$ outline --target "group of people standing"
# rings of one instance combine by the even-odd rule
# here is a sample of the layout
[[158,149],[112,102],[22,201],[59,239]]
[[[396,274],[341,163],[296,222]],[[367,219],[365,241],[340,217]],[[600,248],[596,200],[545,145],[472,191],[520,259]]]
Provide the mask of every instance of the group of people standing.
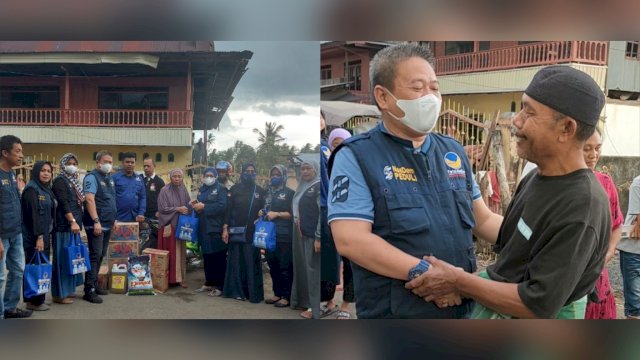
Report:
[[[4,214],[0,219],[0,288],[4,290],[0,311],[4,318],[22,318],[31,316],[32,312],[48,310],[44,295],[24,299],[26,309],[18,309],[25,265],[37,252],[52,253],[52,296],[55,303],[70,305],[75,301],[77,287],[84,283],[84,300],[98,305],[108,292],[97,285],[97,272],[107,254],[109,240],[116,221],[145,223],[158,221],[157,248],[169,251],[169,284],[187,287],[185,242],[177,237],[179,215],[196,216],[199,220],[199,243],[204,261],[205,283],[195,291],[255,303],[264,301],[277,307],[291,307],[302,310],[304,318],[314,304],[319,305],[320,253],[320,170],[317,161],[301,163],[297,192],[287,186],[287,169],[283,164],[271,167],[269,185],[264,188],[256,184],[256,166],[252,163],[243,164],[239,182],[234,185],[229,178],[230,163],[221,160],[215,167],[206,168],[196,197],[192,200],[184,182],[184,172],[180,169],[171,169],[167,185],[156,173],[153,159],[144,159],[144,177],[135,173],[136,153],[123,153],[121,170],[112,175],[113,159],[109,151],[98,151],[95,168],[80,181],[78,157],[72,153],[63,154],[59,163],[59,174],[54,177],[54,165],[46,161],[36,161],[31,171],[31,179],[20,195],[13,168],[22,164],[22,141],[13,135],[0,137],[0,206]],[[264,299],[261,251],[252,244],[256,221],[260,218],[276,223],[276,250],[265,252],[273,283],[273,297]],[[91,271],[70,276],[64,260],[64,249],[74,244],[84,228],[86,233]]]
[[[175,205],[189,203],[198,214],[200,231],[199,235],[205,270],[205,284],[195,291],[255,303],[264,302],[279,308],[290,307],[303,310],[304,317],[308,309],[320,304],[319,296],[320,264],[319,230],[320,222],[319,202],[320,192],[320,173],[317,161],[302,162],[296,192],[287,186],[288,170],[286,166],[279,164],[273,166],[269,173],[269,183],[264,188],[256,183],[256,166],[252,163],[242,164],[239,183],[229,187],[224,185],[225,175],[221,165],[205,169],[197,198],[191,202],[185,197],[171,204]],[[274,222],[276,231],[276,247],[265,253],[273,285],[273,296],[265,300],[261,251],[253,245],[253,236],[257,219]]]

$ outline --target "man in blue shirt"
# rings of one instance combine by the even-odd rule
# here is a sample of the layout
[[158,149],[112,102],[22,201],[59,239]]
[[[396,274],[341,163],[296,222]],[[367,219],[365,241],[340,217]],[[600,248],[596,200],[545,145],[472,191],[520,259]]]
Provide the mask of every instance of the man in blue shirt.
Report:
[[[25,264],[22,234],[22,219],[20,197],[17,184],[17,180],[12,168],[21,164],[23,159],[22,142],[18,137],[11,135],[0,136],[0,275],[0,318],[23,318],[28,317],[32,314],[32,310],[23,310],[17,307],[20,298]],[[5,271],[5,267],[9,272],[8,277]]]
[[111,153],[103,150],[96,154],[96,168],[84,177],[84,190],[86,199],[83,222],[86,232],[89,249],[91,270],[85,273],[85,282],[83,299],[92,303],[103,303],[99,295],[107,295],[108,291],[97,287],[97,276],[100,264],[107,253],[110,235],[117,216],[115,185],[110,174],[113,162]]
[[142,177],[135,174],[136,153],[131,152],[127,152],[123,154],[122,166],[122,170],[112,176],[115,185],[117,213],[117,221],[124,222],[129,222],[136,221],[140,223],[144,221],[146,209],[146,190]]
[[428,270],[428,263],[422,258],[431,254],[469,272],[476,270],[472,232],[485,239],[496,239],[502,218],[492,213],[485,205],[472,175],[472,170],[462,146],[452,138],[431,132],[439,116],[441,100],[437,78],[429,61],[431,52],[416,44],[401,44],[384,49],[375,56],[371,64],[372,93],[382,114],[382,124],[367,133],[350,138],[334,151],[329,162],[330,186],[328,197],[328,220],[339,253],[352,261],[358,318],[468,318],[473,302],[456,296],[436,299],[435,303],[425,301],[404,287],[407,282]]

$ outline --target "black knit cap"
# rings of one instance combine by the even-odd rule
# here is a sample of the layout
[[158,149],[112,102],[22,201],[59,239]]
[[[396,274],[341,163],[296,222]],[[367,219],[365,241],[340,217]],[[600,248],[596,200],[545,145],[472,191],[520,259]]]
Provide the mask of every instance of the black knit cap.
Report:
[[602,110],[605,102],[604,93],[590,76],[583,72],[568,66],[560,65],[554,65],[543,68],[536,73],[525,92],[528,96],[541,103],[580,122],[590,125],[597,125]]

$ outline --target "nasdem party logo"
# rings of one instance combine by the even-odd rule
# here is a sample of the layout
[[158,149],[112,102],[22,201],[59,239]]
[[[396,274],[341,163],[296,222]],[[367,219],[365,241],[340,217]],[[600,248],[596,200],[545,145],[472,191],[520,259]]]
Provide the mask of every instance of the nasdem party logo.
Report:
[[444,157],[445,163],[449,168],[456,170],[460,169],[462,166],[462,161],[458,154],[457,154],[453,152],[447,152]]
[[406,181],[417,182],[417,178],[416,176],[415,169],[411,168],[404,167],[390,166],[388,165],[383,168],[383,172],[386,180],[390,181],[394,178],[399,181]]

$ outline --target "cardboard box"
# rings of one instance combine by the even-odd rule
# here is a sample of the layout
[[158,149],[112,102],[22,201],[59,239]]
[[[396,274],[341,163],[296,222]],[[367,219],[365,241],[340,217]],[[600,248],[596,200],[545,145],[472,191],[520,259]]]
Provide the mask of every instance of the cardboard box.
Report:
[[116,222],[112,231],[110,241],[131,241],[139,239],[139,222]]
[[151,259],[150,264],[150,268],[153,286],[155,290],[162,293],[166,292],[168,288],[169,268],[169,251],[149,248],[145,249],[141,254],[149,255]]
[[139,245],[137,240],[132,241],[121,241],[109,242],[109,247],[108,252],[109,258],[127,258],[131,256],[138,256],[138,247]]
[[109,272],[110,268],[106,265],[102,265],[99,269],[98,276],[98,286],[102,289],[109,289]]

